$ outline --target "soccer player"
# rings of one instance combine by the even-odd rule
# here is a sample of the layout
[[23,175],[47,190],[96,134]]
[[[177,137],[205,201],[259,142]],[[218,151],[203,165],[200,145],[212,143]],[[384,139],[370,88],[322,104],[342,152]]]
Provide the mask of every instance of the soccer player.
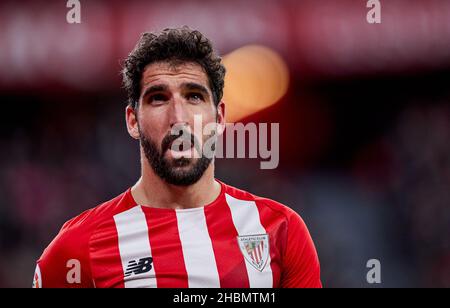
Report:
[[[220,58],[213,50],[211,43],[202,33],[185,28],[166,29],[160,33],[145,33],[125,61],[123,69],[123,80],[129,99],[126,109],[126,124],[130,136],[140,141],[141,165],[141,177],[134,186],[115,198],[87,211],[65,223],[58,235],[46,249],[38,261],[34,278],[34,287],[99,287],[103,288],[122,287],[168,287],[173,288],[196,287],[278,287],[321,287],[319,261],[313,242],[305,224],[297,213],[280,203],[256,196],[225,184],[214,177],[214,159],[205,155],[192,155],[200,150],[194,144],[216,137],[222,133],[225,122],[225,105],[222,100],[225,70]],[[209,136],[193,131],[194,115],[201,116],[203,124],[216,123],[218,128]]]

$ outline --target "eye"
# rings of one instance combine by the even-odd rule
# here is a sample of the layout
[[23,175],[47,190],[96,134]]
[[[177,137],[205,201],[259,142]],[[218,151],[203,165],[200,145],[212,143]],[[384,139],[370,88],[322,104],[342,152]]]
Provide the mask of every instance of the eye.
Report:
[[151,104],[160,104],[165,102],[169,99],[168,98],[166,95],[160,93],[158,94],[154,94],[148,97],[148,102]]
[[204,96],[202,94],[198,93],[190,93],[187,95],[187,99],[191,101],[197,102],[204,101]]

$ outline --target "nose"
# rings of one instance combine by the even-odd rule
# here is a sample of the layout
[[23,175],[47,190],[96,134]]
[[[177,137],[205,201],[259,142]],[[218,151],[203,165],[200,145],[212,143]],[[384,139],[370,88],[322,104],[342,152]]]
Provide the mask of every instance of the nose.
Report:
[[172,102],[171,105],[169,119],[170,117],[170,126],[171,130],[174,126],[184,126],[189,124],[188,117],[188,111],[186,108],[186,104],[184,103],[182,98],[180,98],[174,97]]

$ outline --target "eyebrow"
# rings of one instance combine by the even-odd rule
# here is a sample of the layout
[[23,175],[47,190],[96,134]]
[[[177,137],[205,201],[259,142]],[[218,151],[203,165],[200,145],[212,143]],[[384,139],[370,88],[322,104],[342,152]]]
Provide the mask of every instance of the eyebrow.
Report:
[[[192,82],[186,82],[188,83],[183,83],[182,82],[181,87],[190,90],[198,91],[202,93],[207,96],[209,96],[209,94],[208,89],[204,86],[200,84]],[[149,87],[145,89],[143,94],[142,97],[144,98],[149,95],[156,92],[163,92],[168,90],[167,86],[163,84],[159,85],[154,85]]]
[[167,86],[163,85],[154,85],[145,89],[145,90],[142,96],[144,98],[150,94],[156,92],[163,92],[167,90],[168,88]]
[[180,86],[183,88],[187,88],[189,90],[195,90],[201,92],[206,95],[209,96],[209,92],[205,86],[196,83],[190,82],[186,83],[184,83]]

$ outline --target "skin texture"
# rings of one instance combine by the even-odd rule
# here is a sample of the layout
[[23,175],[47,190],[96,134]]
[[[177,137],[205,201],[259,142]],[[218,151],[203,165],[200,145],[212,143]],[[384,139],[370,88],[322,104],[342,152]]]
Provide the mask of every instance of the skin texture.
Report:
[[152,167],[146,154],[146,150],[143,146],[143,139],[151,140],[172,173],[182,176],[191,172],[200,158],[193,157],[194,147],[190,151],[190,158],[183,158],[181,163],[179,152],[168,150],[163,153],[164,141],[174,128],[182,128],[192,134],[196,139],[205,141],[210,136],[203,136],[202,132],[194,132],[194,116],[199,114],[202,118],[202,128],[209,123],[218,122],[217,135],[222,135],[225,123],[225,104],[221,101],[216,108],[213,98],[206,73],[201,66],[195,63],[182,63],[156,62],[147,66],[143,73],[141,81],[141,92],[138,106],[135,110],[130,106],[126,106],[126,120],[128,132],[132,138],[140,140],[141,170],[141,177],[132,188],[132,195],[138,204],[159,208],[182,209],[200,207],[208,204],[215,200],[220,193],[220,184],[214,180],[214,159],[207,167],[203,174],[195,183],[188,185],[174,185],[163,179]]

